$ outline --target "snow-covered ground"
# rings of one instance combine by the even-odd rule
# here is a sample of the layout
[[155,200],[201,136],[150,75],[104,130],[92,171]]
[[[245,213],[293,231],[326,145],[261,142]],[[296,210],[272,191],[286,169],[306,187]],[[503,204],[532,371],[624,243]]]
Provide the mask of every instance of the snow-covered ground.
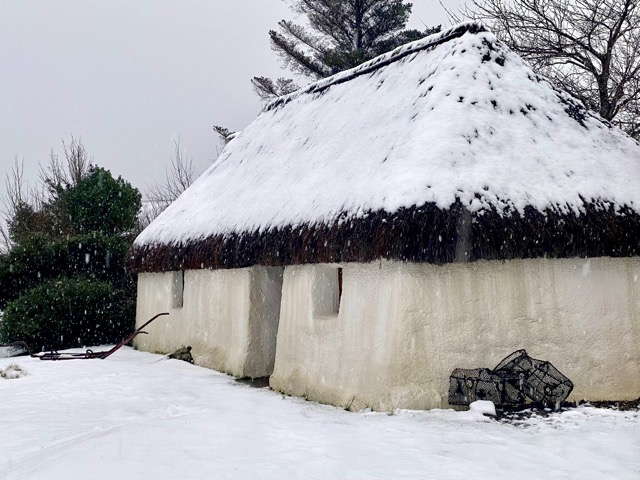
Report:
[[640,479],[640,415],[637,410],[624,412],[583,407],[542,418],[536,416],[517,425],[501,423],[474,412],[434,411],[398,411],[392,415],[377,413],[351,413],[241,384],[229,377],[203,368],[126,348],[105,360],[46,362],[24,357],[0,358],[0,370],[15,362],[28,371],[27,377],[0,380],[0,479],[211,479],[371,479],[380,478],[403,479]]

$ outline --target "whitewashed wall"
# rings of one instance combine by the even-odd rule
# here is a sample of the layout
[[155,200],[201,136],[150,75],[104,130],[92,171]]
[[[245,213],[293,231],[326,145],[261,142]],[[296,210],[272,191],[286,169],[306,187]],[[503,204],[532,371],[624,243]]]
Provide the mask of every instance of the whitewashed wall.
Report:
[[140,274],[138,278],[138,288],[136,324],[140,325],[157,313],[165,311],[171,314],[167,317],[161,317],[146,328],[150,335],[139,335],[134,343],[141,350],[163,353],[168,353],[190,344],[196,364],[232,374],[238,377],[261,377],[270,375],[273,368],[279,313],[282,273],[282,268],[253,267],[233,270],[187,270],[184,274],[184,294],[181,308],[174,308],[174,272]]
[[369,264],[343,264],[343,294],[337,314],[337,266],[311,265],[289,267],[285,269],[275,368],[270,381],[272,388],[293,395],[357,410],[367,407],[384,411],[400,408],[430,408],[446,406],[448,378],[454,368],[494,367],[502,358],[516,349],[525,348],[531,356],[550,361],[573,381],[575,386],[571,399],[636,399],[640,394],[640,259],[592,259],[491,261],[440,266],[407,264],[386,261]]

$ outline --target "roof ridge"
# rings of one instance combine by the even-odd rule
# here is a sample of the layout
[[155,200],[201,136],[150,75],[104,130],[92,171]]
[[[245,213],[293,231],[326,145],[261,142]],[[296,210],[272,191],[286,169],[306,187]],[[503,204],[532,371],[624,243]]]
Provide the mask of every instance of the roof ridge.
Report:
[[476,34],[489,31],[483,24],[475,21],[466,21],[453,26],[446,30],[400,46],[389,52],[380,55],[360,65],[315,82],[287,95],[277,98],[266,105],[263,111],[269,111],[279,107],[302,95],[322,91],[334,85],[340,84],[388,65],[414,53],[428,49],[462,36],[466,33]]

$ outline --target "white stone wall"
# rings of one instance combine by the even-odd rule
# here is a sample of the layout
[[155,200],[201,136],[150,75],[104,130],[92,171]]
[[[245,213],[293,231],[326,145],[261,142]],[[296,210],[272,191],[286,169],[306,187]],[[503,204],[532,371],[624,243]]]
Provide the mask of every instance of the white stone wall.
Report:
[[169,353],[183,346],[191,345],[194,359],[197,364],[232,374],[238,377],[261,377],[270,375],[273,368],[279,312],[282,277],[282,268],[251,267],[243,269],[227,270],[187,270],[184,274],[184,290],[181,308],[175,308],[175,272],[139,274],[136,324],[140,325],[157,313],[165,311],[171,314],[167,317],[161,317],[146,328],[149,334],[138,336],[135,342],[136,347],[142,350],[163,353]]
[[454,368],[494,367],[502,358],[517,349],[525,348],[531,356],[550,361],[574,382],[575,387],[570,399],[634,399],[640,397],[640,259],[592,259],[487,261],[439,266],[384,261],[368,264],[343,264],[343,292],[338,313],[334,313],[336,266],[324,265],[293,266],[285,269],[275,368],[270,383],[273,388],[286,393],[357,410],[367,407],[384,411],[400,408],[430,408],[446,406],[449,375]]

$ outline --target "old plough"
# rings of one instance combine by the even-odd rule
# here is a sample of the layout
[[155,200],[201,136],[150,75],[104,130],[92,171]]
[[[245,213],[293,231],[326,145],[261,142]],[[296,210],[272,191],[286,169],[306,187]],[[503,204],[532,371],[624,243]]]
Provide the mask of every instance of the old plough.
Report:
[[4,345],[0,345],[0,347],[4,347],[11,348],[17,351],[21,350],[34,358],[38,358],[41,360],[62,360],[85,359],[104,359],[108,357],[125,345],[133,340],[138,334],[148,334],[142,330],[159,317],[165,315],[169,315],[168,311],[156,315],[138,328],[128,336],[122,339],[118,344],[114,345],[111,349],[103,351],[95,351],[88,349],[84,352],[76,353],[60,352],[53,350],[48,352],[38,353],[32,353],[28,344],[22,341],[18,341]]

